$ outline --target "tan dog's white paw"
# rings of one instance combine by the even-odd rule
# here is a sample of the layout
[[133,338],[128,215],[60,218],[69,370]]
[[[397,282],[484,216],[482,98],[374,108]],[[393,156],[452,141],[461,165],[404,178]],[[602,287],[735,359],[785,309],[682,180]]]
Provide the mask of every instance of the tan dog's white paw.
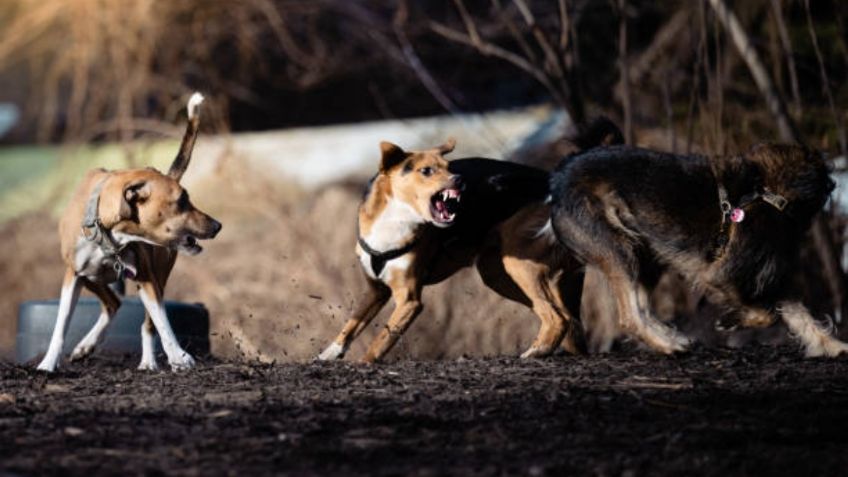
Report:
[[178,356],[173,359],[169,359],[169,364],[172,371],[176,371],[187,370],[193,368],[196,364],[194,359],[191,355],[184,351],[181,351]]
[[57,363],[53,362],[52,363],[48,362],[49,361],[45,359],[37,366],[37,370],[46,372],[50,373],[54,372],[57,366]]
[[80,360],[88,356],[93,352],[95,347],[92,345],[86,345],[81,343],[74,349],[69,359],[71,361],[75,361]]
[[158,365],[155,358],[151,359],[147,359],[143,357],[137,369],[141,371],[158,371],[159,369]]

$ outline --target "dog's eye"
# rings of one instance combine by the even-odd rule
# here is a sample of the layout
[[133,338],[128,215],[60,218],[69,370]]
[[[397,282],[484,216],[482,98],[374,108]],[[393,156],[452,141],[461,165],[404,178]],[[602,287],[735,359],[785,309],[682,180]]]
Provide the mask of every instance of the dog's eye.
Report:
[[431,176],[434,172],[433,168],[429,167],[425,167],[420,169],[420,173],[426,177],[427,177]]
[[190,200],[186,191],[183,191],[179,198],[177,202],[177,207],[180,212],[188,210],[190,204]]

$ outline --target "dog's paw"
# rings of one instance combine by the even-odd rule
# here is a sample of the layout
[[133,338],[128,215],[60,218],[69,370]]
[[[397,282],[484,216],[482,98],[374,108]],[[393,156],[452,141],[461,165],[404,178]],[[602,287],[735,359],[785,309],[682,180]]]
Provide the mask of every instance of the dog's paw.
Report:
[[43,372],[51,373],[55,372],[57,366],[57,362],[49,362],[45,359],[38,365],[36,369]]
[[74,349],[69,358],[70,361],[77,361],[82,359],[90,355],[94,350],[94,346],[81,344]]
[[176,371],[187,370],[193,368],[196,364],[194,359],[191,355],[184,351],[180,351],[172,360],[169,356],[169,364],[172,371]]
[[339,359],[343,357],[345,352],[344,347],[333,341],[329,346],[318,355],[317,359],[323,361]]
[[532,346],[519,356],[523,359],[538,358],[543,358],[549,356],[553,352],[554,348],[550,347],[540,346]]
[[148,359],[143,357],[140,363],[137,368],[138,370],[143,371],[149,371],[153,372],[159,370],[159,367],[155,359],[155,358]]
[[820,357],[836,357],[842,354],[848,354],[848,344],[830,336],[826,336],[817,343],[805,343],[805,356],[809,358]]
[[659,322],[652,320],[648,324],[643,337],[650,347],[664,354],[669,355],[680,352],[685,352],[692,343],[690,339],[673,328]]

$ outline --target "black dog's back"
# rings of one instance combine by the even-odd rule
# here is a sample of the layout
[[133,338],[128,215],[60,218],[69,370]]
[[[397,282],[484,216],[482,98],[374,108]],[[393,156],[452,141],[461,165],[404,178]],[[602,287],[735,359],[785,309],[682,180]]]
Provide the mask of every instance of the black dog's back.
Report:
[[510,217],[521,209],[532,203],[545,201],[549,194],[549,173],[540,169],[511,162],[480,158],[455,159],[449,163],[449,171],[461,176],[465,189],[462,194],[456,223],[443,233],[472,240],[482,240],[487,232],[494,226]]

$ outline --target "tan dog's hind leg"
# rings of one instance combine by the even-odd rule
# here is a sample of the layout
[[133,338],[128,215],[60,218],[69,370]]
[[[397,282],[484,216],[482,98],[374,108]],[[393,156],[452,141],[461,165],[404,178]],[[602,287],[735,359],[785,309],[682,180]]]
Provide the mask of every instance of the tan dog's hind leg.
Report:
[[121,304],[120,300],[114,292],[106,285],[85,280],[83,282],[84,286],[97,296],[101,303],[101,312],[96,323],[75,348],[70,357],[72,361],[84,358],[91,354],[101,340],[102,336]]
[[393,289],[392,293],[396,306],[387,324],[373,341],[362,359],[363,363],[373,363],[379,360],[387,354],[406,330],[420,313],[423,308],[420,298],[420,290],[405,286],[400,288]]
[[343,358],[353,340],[357,338],[383,307],[391,296],[389,288],[378,282],[370,280],[366,295],[334,341],[318,356],[318,360],[330,360]]
[[690,343],[688,339],[673,329],[663,324],[654,318],[648,308],[646,291],[631,279],[620,273],[607,273],[610,286],[614,294],[619,315],[620,326],[625,330],[641,339],[652,348],[664,354],[671,354],[675,352],[684,351]]
[[831,332],[817,323],[802,304],[798,302],[780,302],[778,306],[778,311],[792,334],[804,345],[806,357],[832,357],[848,352],[848,345],[834,337]]
[[44,371],[51,372],[55,371],[60,358],[64,342],[64,337],[72,314],[79,297],[82,285],[81,279],[76,276],[73,270],[68,269],[65,273],[62,288],[56,322],[54,328],[48,349],[43,359],[38,366],[37,369]]
[[530,300],[532,309],[541,321],[538,334],[531,347],[522,354],[521,358],[543,357],[552,353],[559,344],[565,334],[567,323],[571,318],[563,310],[559,310],[554,306],[555,298],[547,277],[548,271],[547,267],[532,260],[507,256],[503,258],[504,269]]

